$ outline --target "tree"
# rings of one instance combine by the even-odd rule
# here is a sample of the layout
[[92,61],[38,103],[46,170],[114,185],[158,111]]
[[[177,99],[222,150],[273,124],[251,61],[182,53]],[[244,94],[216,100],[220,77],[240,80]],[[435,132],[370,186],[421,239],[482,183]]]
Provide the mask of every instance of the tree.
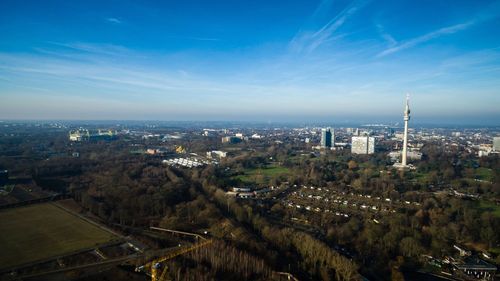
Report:
[[481,228],[480,236],[483,241],[489,245],[487,246],[491,248],[494,245],[496,236],[495,232],[492,228],[492,227],[489,226],[482,229]]
[[348,168],[351,170],[357,169],[358,167],[358,165],[356,161],[352,160],[351,159],[348,163]]
[[400,251],[404,256],[409,257],[418,257],[423,251],[422,247],[419,241],[412,237],[406,237],[401,240],[400,245]]

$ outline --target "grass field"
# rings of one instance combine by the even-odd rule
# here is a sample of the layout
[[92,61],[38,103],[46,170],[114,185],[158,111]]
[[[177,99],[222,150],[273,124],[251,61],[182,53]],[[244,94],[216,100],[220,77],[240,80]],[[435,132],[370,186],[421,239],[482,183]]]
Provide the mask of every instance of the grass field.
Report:
[[479,208],[482,210],[487,211],[491,211],[496,217],[500,217],[500,206],[499,206],[494,203],[490,201],[480,200],[479,203]]
[[500,247],[493,247],[495,248],[490,248],[489,251],[490,252],[496,255],[500,255]]
[[491,169],[480,167],[475,170],[476,177],[480,180],[489,181],[493,181],[493,172]]
[[415,173],[415,178],[418,182],[423,184],[428,182],[428,173],[416,172]]
[[245,170],[244,174],[242,175],[235,176],[235,178],[247,183],[250,182],[256,182],[263,183],[262,181],[268,180],[271,178],[279,176],[288,174],[290,172],[288,168],[271,165],[264,168],[250,169]]
[[112,234],[72,214],[49,203],[45,204],[39,204],[0,211],[0,268],[6,268],[61,255],[107,242],[117,237]]

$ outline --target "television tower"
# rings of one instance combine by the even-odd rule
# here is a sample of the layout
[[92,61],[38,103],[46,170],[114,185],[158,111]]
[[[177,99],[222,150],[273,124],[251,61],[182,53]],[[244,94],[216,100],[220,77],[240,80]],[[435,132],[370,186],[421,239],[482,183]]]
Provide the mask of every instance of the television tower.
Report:
[[402,159],[401,166],[406,168],[407,164],[407,156],[408,136],[408,122],[410,119],[409,99],[409,94],[407,94],[406,100],[406,104],[404,112],[404,139],[403,144]]

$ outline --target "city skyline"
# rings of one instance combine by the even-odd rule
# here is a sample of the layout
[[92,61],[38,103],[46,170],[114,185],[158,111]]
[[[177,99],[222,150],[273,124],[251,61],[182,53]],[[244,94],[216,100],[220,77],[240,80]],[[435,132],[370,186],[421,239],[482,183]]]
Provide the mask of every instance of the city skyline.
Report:
[[414,120],[418,122],[499,125],[500,83],[500,1],[454,1],[452,6],[447,2],[331,1],[226,3],[210,3],[198,2],[151,4],[128,2],[68,2],[60,1],[20,3],[4,0],[0,5],[0,99],[0,119],[18,119],[203,120],[298,121],[400,121],[401,100],[407,92],[411,93]]

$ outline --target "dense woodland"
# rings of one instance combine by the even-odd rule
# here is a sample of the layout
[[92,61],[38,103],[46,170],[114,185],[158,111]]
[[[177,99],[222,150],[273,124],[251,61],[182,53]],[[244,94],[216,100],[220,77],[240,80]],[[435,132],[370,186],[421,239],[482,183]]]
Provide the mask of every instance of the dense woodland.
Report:
[[[220,241],[213,245],[214,251],[200,250],[175,261],[171,266],[171,275],[184,277],[175,280],[209,280],[216,279],[269,280],[273,271],[287,271],[304,280],[359,280],[360,273],[376,280],[386,280],[389,275],[395,280],[402,278],[401,271],[418,269],[422,265],[421,254],[439,257],[452,253],[452,244],[459,243],[486,250],[498,249],[500,238],[500,217],[491,210],[479,209],[477,201],[432,193],[452,186],[462,191],[481,195],[484,200],[497,202],[500,197],[500,159],[496,157],[477,158],[463,151],[446,149],[435,143],[427,143],[422,150],[425,156],[417,165],[417,172],[403,173],[387,168],[390,163],[383,152],[367,157],[354,157],[344,150],[318,156],[297,157],[296,151],[303,148],[294,144],[282,145],[273,144],[256,149],[247,149],[249,144],[240,144],[240,151],[217,166],[211,165],[197,169],[185,169],[162,166],[160,158],[130,153],[130,139],[123,138],[113,142],[69,144],[63,134],[55,132],[52,136],[6,137],[0,138],[0,168],[8,168],[12,176],[31,177],[42,187],[67,194],[72,197],[88,211],[110,226],[126,226],[140,229],[153,225],[195,232],[207,230]],[[227,197],[225,193],[230,187],[246,185],[232,176],[250,168],[265,167],[272,157],[273,162],[290,169],[291,173],[274,177],[257,185],[298,185],[305,184],[329,187],[339,191],[355,191],[376,196],[419,202],[422,206],[417,210],[403,209],[385,218],[381,225],[355,217],[345,221],[324,220],[317,234],[273,223],[268,217],[269,213],[285,218],[288,211],[276,203],[270,206],[258,200],[239,200]],[[472,181],[476,167],[492,169],[492,182]],[[198,144],[193,141],[187,145],[192,150],[215,149],[213,141]],[[339,245],[348,249],[353,257],[346,257],[335,250]],[[65,156],[76,150],[82,155],[77,158]],[[147,140],[140,140],[142,145],[147,146]],[[500,254],[495,261],[500,264]]]

